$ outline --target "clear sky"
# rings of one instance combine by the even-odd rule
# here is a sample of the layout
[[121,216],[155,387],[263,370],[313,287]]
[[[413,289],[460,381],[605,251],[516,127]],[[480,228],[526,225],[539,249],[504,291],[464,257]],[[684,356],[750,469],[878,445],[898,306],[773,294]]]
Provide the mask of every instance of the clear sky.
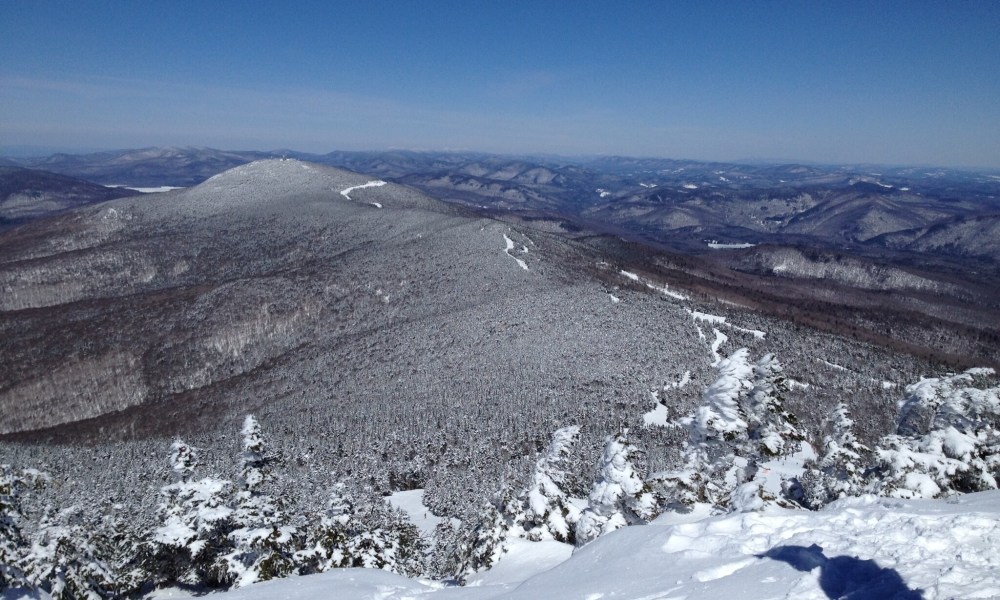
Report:
[[751,2],[421,1],[294,2],[148,1],[121,2],[0,0],[0,147],[125,148],[158,145],[195,145],[231,149],[291,149],[319,152],[341,149],[464,149],[506,153],[612,154],[722,160],[757,159],[1000,167],[1000,2],[755,1]]

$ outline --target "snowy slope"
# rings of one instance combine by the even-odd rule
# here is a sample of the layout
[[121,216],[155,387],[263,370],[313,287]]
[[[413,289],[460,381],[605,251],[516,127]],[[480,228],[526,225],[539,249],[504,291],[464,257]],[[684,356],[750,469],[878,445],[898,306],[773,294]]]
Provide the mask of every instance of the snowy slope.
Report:
[[[486,573],[465,588],[446,587],[436,582],[417,581],[380,571],[352,569],[259,584],[217,596],[221,600],[397,599],[458,600],[512,599],[638,599],[792,598],[804,600],[847,597],[896,599],[1000,598],[1000,491],[990,491],[944,500],[903,501],[871,497],[844,499],[816,513],[775,508],[764,512],[709,516],[696,511],[689,515],[666,514],[647,526],[628,527],[596,540],[552,568],[548,567],[568,554],[570,548],[519,541],[495,568],[495,578]],[[158,597],[181,597],[161,593]]]

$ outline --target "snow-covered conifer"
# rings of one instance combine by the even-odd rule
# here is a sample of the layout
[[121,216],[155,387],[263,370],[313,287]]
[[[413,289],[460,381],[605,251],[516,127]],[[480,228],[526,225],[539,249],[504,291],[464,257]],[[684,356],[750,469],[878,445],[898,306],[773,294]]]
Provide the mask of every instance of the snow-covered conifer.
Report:
[[351,538],[360,532],[361,527],[355,516],[354,506],[347,493],[345,484],[339,481],[331,491],[325,512],[309,526],[307,548],[296,553],[295,560],[300,565],[302,574],[323,572],[333,568],[341,568],[354,566],[351,554]]
[[806,469],[800,479],[802,491],[801,502],[810,508],[818,508],[834,500],[847,496],[855,496],[863,493],[864,476],[871,452],[866,446],[858,441],[853,430],[854,422],[845,403],[840,402],[827,422],[830,433],[824,437],[822,453],[814,465]]
[[589,496],[589,504],[578,520],[576,530],[576,545],[583,545],[608,532],[630,525],[647,521],[655,515],[656,500],[636,470],[635,463],[638,457],[638,449],[627,441],[627,429],[607,438],[596,480]]
[[[692,415],[679,420],[679,424],[688,430],[688,438],[682,452],[681,466],[677,469],[656,474],[653,478],[655,486],[668,504],[683,507],[698,503],[709,503],[721,509],[728,509],[733,492],[752,477],[753,466],[744,455],[756,456],[748,442],[748,419],[746,407],[753,384],[754,367],[749,363],[749,351],[743,347],[716,364],[720,376],[703,392],[703,403]],[[768,376],[762,376],[761,394]],[[765,361],[765,369],[770,370],[770,364]]]
[[489,504],[480,518],[472,527],[459,534],[453,557],[453,575],[459,581],[465,581],[468,576],[491,568],[506,550],[506,542],[509,530],[509,526],[502,511],[494,504]]
[[980,491],[997,488],[1000,480],[1000,386],[995,384],[994,372],[990,369],[973,369],[964,373],[941,378],[924,379],[908,387],[900,408],[900,418],[895,434],[886,436],[876,449],[880,478],[873,486],[878,493],[902,497],[935,497],[949,493]]
[[572,543],[575,536],[574,528],[580,511],[570,503],[567,496],[561,487],[567,478],[567,464],[572,448],[579,436],[579,426],[568,426],[555,431],[547,449],[537,461],[530,486],[521,496],[523,511],[518,523],[524,530],[527,537],[534,540],[551,538],[563,542]]
[[78,599],[97,600],[114,596],[116,587],[111,569],[99,555],[85,527],[79,525],[80,509],[76,506],[57,513],[50,508],[45,513],[39,526],[32,536],[30,552],[25,560],[33,584],[46,592],[55,600],[74,600]]
[[16,587],[32,587],[23,568],[26,551],[26,543],[21,530],[22,511],[20,497],[20,489],[25,483],[24,478],[8,464],[0,464],[0,590]]
[[176,481],[161,488],[162,501],[158,509],[159,524],[148,541],[143,562],[150,577],[155,583],[223,584],[225,568],[221,558],[230,545],[227,538],[232,513],[223,496],[230,482],[210,476],[196,481],[190,480],[198,460],[195,450],[180,439],[171,445],[171,465]]
[[772,354],[767,354],[754,365],[753,387],[749,395],[748,420],[748,436],[754,446],[750,451],[764,458],[775,457],[798,448],[798,444],[790,443],[803,441],[804,437],[795,426],[795,417],[784,408],[785,395],[790,391],[780,363]]
[[228,578],[238,587],[274,578],[283,577],[295,572],[297,568],[294,556],[298,542],[299,532],[295,526],[288,524],[279,504],[263,490],[263,484],[271,478],[272,458],[267,454],[266,445],[259,423],[251,414],[245,418],[242,430],[242,464],[239,490],[236,496],[236,505],[232,514],[233,528],[229,535],[234,548],[225,558],[228,570]]
[[721,442],[731,442],[745,435],[748,427],[744,406],[746,397],[752,387],[751,380],[753,369],[749,362],[749,351],[745,348],[741,348],[717,364],[719,376],[706,390],[703,396],[704,404],[698,408],[694,415],[681,422],[689,427],[691,440],[696,443],[717,445]]
[[376,498],[357,515],[360,525],[353,530],[348,542],[347,554],[351,561],[349,566],[381,569],[412,577],[422,574],[424,570],[425,543],[419,531],[404,512],[392,506],[382,498]]

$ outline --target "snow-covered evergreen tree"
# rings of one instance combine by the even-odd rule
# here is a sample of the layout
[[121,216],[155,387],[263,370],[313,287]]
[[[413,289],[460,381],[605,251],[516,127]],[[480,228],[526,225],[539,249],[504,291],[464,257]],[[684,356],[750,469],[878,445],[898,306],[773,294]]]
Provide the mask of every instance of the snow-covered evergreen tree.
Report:
[[576,530],[576,545],[583,545],[604,534],[626,526],[647,521],[655,515],[656,499],[634,467],[638,457],[638,449],[627,441],[627,429],[607,438],[598,471],[598,475],[589,497],[589,504],[578,520]]
[[570,503],[568,497],[561,487],[567,478],[568,461],[572,448],[579,436],[579,426],[568,426],[555,431],[547,449],[537,461],[530,485],[521,496],[522,510],[515,523],[522,527],[527,538],[537,541],[543,539],[554,539],[561,542],[573,543],[575,536],[575,525],[579,517],[580,511]]
[[347,495],[345,483],[339,482],[331,490],[325,511],[310,524],[307,534],[307,548],[296,553],[295,558],[296,562],[301,565],[300,572],[304,574],[323,572],[333,568],[352,567],[352,558],[349,553],[351,540],[358,528],[354,514],[353,504]]
[[689,428],[691,441],[704,447],[709,459],[714,459],[716,454],[729,454],[728,446],[746,436],[748,426],[745,408],[746,398],[752,387],[753,367],[749,364],[749,349],[741,348],[717,364],[719,376],[706,390],[703,396],[704,404],[698,408],[694,415],[681,422]]
[[[690,416],[681,419],[678,424],[687,429],[688,438],[683,449],[680,468],[654,475],[655,485],[669,506],[686,507],[698,503],[708,503],[727,511],[733,493],[738,487],[751,479],[755,469],[744,455],[755,455],[749,443],[747,407],[753,388],[754,367],[749,363],[749,351],[743,347],[715,365],[720,375],[703,393],[703,404]],[[766,388],[767,376],[760,376],[761,405],[766,406],[763,396]],[[770,370],[769,362],[761,370]]]
[[112,571],[99,555],[87,529],[79,523],[80,510],[77,506],[57,513],[49,507],[46,511],[39,526],[32,535],[31,548],[25,560],[32,584],[43,590],[56,600],[94,600],[115,597],[116,587]]
[[456,541],[446,561],[451,575],[459,582],[463,582],[472,574],[490,569],[508,549],[506,545],[512,524],[509,516],[514,508],[520,505],[509,489],[505,489],[494,496],[491,501],[485,502],[477,520],[467,519],[462,530],[455,535]]
[[193,481],[192,476],[197,463],[197,454],[193,447],[177,439],[171,446],[171,465],[176,481],[161,488],[162,501],[158,510],[160,525],[155,529],[146,546],[144,564],[150,578],[157,584],[174,583],[218,585],[225,582],[225,568],[222,557],[229,547],[228,535],[233,511],[226,504],[224,494],[229,485],[228,481],[212,477]]
[[752,445],[750,451],[763,459],[774,457],[796,450],[804,437],[795,427],[796,419],[784,406],[785,397],[789,390],[780,362],[771,354],[766,354],[753,367],[753,387],[749,395],[749,406],[747,412],[748,429],[747,433]]
[[1000,390],[992,369],[973,369],[963,373],[941,378],[924,379],[908,387],[900,408],[900,419],[895,433],[884,438],[876,449],[880,477],[872,488],[878,493],[906,498],[917,497],[934,497],[957,492],[970,492],[996,489],[1000,480]]
[[858,441],[853,430],[854,422],[845,403],[841,402],[836,407],[833,413],[826,423],[830,433],[824,437],[822,453],[815,464],[809,465],[799,480],[802,496],[800,500],[805,506],[815,509],[841,497],[861,495],[864,491],[864,479],[871,452],[866,446]]
[[425,543],[419,531],[404,512],[392,506],[382,498],[377,498],[360,512],[358,517],[361,524],[349,541],[348,554],[351,558],[351,566],[383,569],[411,577],[423,574],[425,567]]
[[25,483],[25,479],[8,464],[0,464],[0,590],[17,587],[32,587],[27,575],[24,571],[26,544],[21,527],[22,511],[20,497],[20,489]]
[[126,508],[123,504],[110,503],[102,507],[101,521],[93,533],[92,542],[97,555],[101,557],[113,575],[113,597],[123,597],[135,595],[145,583],[147,575],[142,564],[143,545],[145,542],[132,514],[126,512]]
[[271,479],[273,458],[267,454],[266,444],[259,423],[255,417],[248,414],[241,429],[243,445],[240,488],[236,496],[235,508],[232,513],[233,528],[229,535],[234,548],[225,558],[228,570],[228,578],[238,587],[291,574],[297,570],[294,554],[297,548],[299,533],[296,527],[288,523],[278,503],[263,490],[264,483]]

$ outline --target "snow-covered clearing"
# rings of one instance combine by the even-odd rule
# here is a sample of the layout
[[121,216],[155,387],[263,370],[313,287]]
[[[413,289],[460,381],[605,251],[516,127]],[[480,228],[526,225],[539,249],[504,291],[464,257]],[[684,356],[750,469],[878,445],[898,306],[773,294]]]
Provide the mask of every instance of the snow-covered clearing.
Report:
[[122,188],[140,192],[143,193],[160,193],[180,189],[184,189],[183,187],[175,186],[138,187],[129,186],[120,184],[104,185],[104,187],[111,188]]
[[666,426],[669,422],[669,411],[667,407],[658,400],[657,400],[654,408],[643,415],[643,422],[646,427],[660,426],[661,427]]
[[[449,587],[438,582],[414,580],[374,569],[343,569],[315,575],[277,580],[211,596],[223,600],[314,600],[332,598],[340,600],[437,600],[512,600],[617,598],[637,600],[744,598],[793,598],[797,600],[825,600],[831,598],[882,598],[940,600],[948,598],[997,598],[1000,592],[1000,491],[990,491],[944,500],[897,500],[867,496],[840,500],[818,512],[771,507],[763,511],[710,516],[707,507],[696,506],[690,514],[666,513],[648,525],[628,527],[606,535],[571,554],[571,547],[553,542],[513,541],[494,569],[474,576],[466,587]],[[189,597],[185,592],[163,590],[152,597],[161,598]]]
[[[669,411],[667,407],[663,402],[660,391],[654,390],[651,395],[654,401],[654,408],[643,415],[643,422],[646,427],[657,426],[667,426],[670,424],[669,417]],[[672,389],[679,389],[684,387],[691,382],[691,372],[688,370],[676,381],[669,382],[663,386],[662,392],[666,392]]]
[[126,189],[137,191],[143,193],[160,193],[180,189],[184,189],[183,187],[173,186],[160,186],[156,187],[127,187]]
[[723,325],[732,329],[738,331],[752,335],[758,339],[764,339],[766,333],[759,330],[745,328],[729,323],[726,317],[685,309],[692,317],[696,321],[702,321],[714,324]]
[[[340,191],[340,194],[349,200],[352,200],[349,194],[355,190],[360,189],[384,186],[387,182],[380,180],[374,180],[363,184],[346,188]],[[382,208],[381,203],[373,202],[369,203],[378,207],[378,208]]]
[[830,362],[822,359],[817,358],[817,362],[818,361],[831,368],[839,371],[846,372],[850,371],[849,369],[841,365]]
[[[515,243],[506,234],[502,234],[506,245],[505,254],[517,262],[517,263],[523,270],[528,271],[529,269],[525,261],[512,255],[511,252],[515,247]],[[527,253],[527,248],[522,245],[522,253]]]
[[688,300],[688,297],[678,293],[669,290],[668,286],[665,284],[661,287],[643,279],[636,273],[624,270],[620,270],[620,274],[632,281],[639,283],[644,283],[648,288],[678,300]]
[[647,287],[672,298],[679,300],[686,300],[690,299],[686,296],[669,290],[668,286],[665,283],[662,288],[648,282],[645,282]]
[[709,242],[707,245],[712,249],[717,249],[721,250],[726,249],[744,249],[753,247],[757,244],[749,243],[727,243]]
[[[435,529],[444,519],[433,514],[423,501],[424,489],[415,489],[395,493],[387,497],[387,501],[393,506],[404,511],[413,523],[425,537],[432,537]],[[457,519],[452,524],[458,524]]]

